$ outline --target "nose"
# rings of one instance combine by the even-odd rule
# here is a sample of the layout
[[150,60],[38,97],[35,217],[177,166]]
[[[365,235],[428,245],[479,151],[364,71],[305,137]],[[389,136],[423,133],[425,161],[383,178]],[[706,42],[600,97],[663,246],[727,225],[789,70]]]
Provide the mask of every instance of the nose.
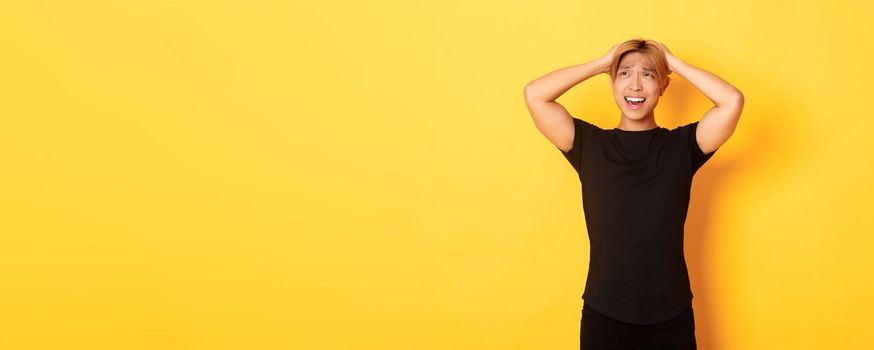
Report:
[[642,90],[642,86],[640,83],[640,78],[635,74],[632,78],[630,88],[635,91],[639,91]]

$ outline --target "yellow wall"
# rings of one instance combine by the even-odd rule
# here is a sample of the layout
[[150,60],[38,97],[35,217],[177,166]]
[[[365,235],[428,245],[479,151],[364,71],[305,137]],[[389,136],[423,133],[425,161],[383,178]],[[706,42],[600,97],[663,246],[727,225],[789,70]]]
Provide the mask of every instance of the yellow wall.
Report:
[[[698,342],[701,349],[860,349],[873,347],[874,233],[872,229],[874,96],[872,4],[823,1],[764,5],[752,0],[709,2],[627,2],[295,1],[9,1],[0,6],[0,162],[0,349],[578,349],[580,307],[589,250],[575,174],[557,150],[535,129],[522,99],[523,84],[550,71],[604,55],[611,45],[638,36],[662,41],[681,59],[721,76],[746,94],[745,110],[735,134],[696,175],[686,234],[686,252],[693,286]],[[559,99],[573,114],[603,127],[616,126],[619,115],[605,75],[580,84]],[[711,102],[677,75],[656,111],[657,122],[668,129],[699,119]]]

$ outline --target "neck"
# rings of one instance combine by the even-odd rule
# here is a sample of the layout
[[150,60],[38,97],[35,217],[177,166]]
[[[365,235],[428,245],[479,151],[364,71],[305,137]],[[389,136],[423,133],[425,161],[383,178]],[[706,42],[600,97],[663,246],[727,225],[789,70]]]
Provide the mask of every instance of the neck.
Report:
[[653,129],[659,127],[655,122],[655,118],[653,113],[650,114],[641,119],[637,120],[631,119],[627,117],[623,114],[620,119],[620,124],[615,128],[627,131],[641,131]]

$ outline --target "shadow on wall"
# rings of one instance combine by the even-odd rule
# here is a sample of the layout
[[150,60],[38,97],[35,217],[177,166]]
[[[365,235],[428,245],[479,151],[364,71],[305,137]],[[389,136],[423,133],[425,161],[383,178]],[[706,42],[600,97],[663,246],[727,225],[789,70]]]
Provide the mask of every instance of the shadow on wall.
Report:
[[[694,297],[693,306],[695,311],[696,333],[699,349],[722,350],[726,348],[726,335],[715,313],[721,309],[717,306],[729,299],[720,288],[723,284],[707,272],[717,270],[711,265],[717,263],[709,256],[716,247],[708,241],[714,238],[713,221],[717,204],[723,201],[719,196],[731,190],[724,186],[739,174],[754,173],[760,164],[778,159],[782,162],[792,162],[784,156],[792,153],[787,150],[789,135],[773,121],[783,118],[773,118],[774,113],[793,113],[791,106],[778,104],[788,99],[772,98],[779,95],[777,88],[768,88],[770,111],[757,110],[758,115],[752,115],[749,110],[750,102],[756,99],[745,92],[745,108],[733,135],[702,168],[698,170],[693,179],[689,209],[685,225],[685,255]],[[680,125],[701,119],[707,110],[697,111],[695,104],[690,102],[701,97],[701,93],[686,80],[678,77],[675,72],[672,76],[671,85],[663,97],[673,112],[662,125]],[[747,143],[737,142],[736,135],[744,133]],[[721,221],[732,219],[716,215]],[[731,148],[731,157],[726,152],[726,148]],[[685,116],[681,122],[677,116]],[[658,112],[655,119],[660,119]]]

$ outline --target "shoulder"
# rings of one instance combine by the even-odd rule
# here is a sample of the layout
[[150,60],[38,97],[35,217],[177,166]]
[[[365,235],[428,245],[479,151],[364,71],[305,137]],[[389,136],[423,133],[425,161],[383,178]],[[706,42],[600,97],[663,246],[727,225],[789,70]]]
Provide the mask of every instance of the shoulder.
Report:
[[698,121],[694,121],[694,122],[683,124],[676,127],[672,129],[669,129],[668,133],[673,135],[686,141],[691,141],[695,139],[695,135],[698,123]]
[[575,125],[575,126],[579,126],[586,129],[598,130],[602,130],[601,128],[594,124],[583,119],[579,118],[575,116],[572,116],[573,121]]
[[696,134],[697,128],[699,121],[694,121],[686,124],[682,124],[674,128],[669,130],[668,133],[678,144],[682,144],[684,148],[685,147],[692,148],[699,150],[701,149],[697,145],[697,139]]
[[698,121],[695,121],[690,123],[682,124],[670,130],[672,132],[681,134],[685,134],[689,133],[690,130],[694,130],[697,127]]
[[591,138],[604,130],[595,124],[580,118],[573,116],[572,115],[572,119],[574,126],[575,131],[574,134],[579,137],[575,137],[577,141],[581,142]]

